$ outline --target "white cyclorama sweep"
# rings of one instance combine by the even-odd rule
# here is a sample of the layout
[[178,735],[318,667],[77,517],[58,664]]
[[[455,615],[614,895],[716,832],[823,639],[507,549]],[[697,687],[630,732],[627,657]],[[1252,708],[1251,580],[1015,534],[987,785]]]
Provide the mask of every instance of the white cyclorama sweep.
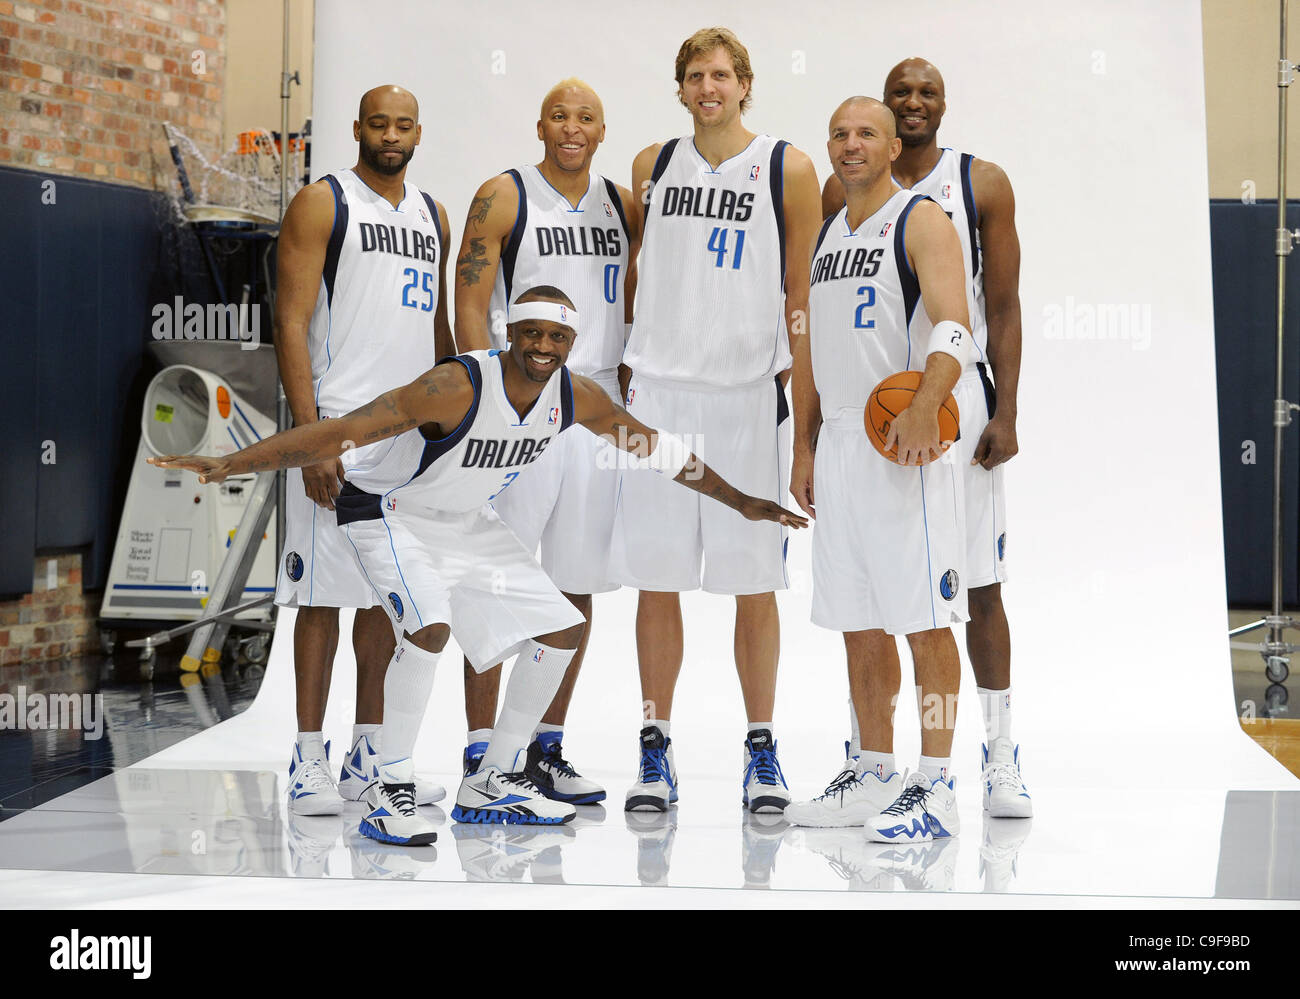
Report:
[[[1012,891],[1028,893],[1162,897],[1213,895],[1227,790],[1296,790],[1298,781],[1241,733],[1229,665],[1218,462],[1200,5],[1175,0],[1045,6],[1032,0],[1003,0],[996,10],[955,0],[916,5],[824,0],[813,19],[776,0],[725,6],[666,0],[647,18],[643,8],[559,0],[544,6],[505,0],[487,9],[420,0],[391,0],[383,12],[401,31],[375,31],[373,10],[346,0],[316,0],[312,163],[320,174],[355,162],[351,125],[362,92],[388,82],[408,87],[421,101],[424,132],[407,177],[446,205],[457,246],[474,190],[492,175],[543,156],[535,131],[541,99],[556,81],[577,75],[601,95],[608,130],[592,168],[629,185],[634,155],[651,143],[691,133],[691,119],[676,97],[672,63],[683,40],[700,27],[725,23],[748,46],[756,76],[746,124],[808,152],[824,182],[828,116],[846,96],[880,95],[887,70],[905,57],[925,56],[943,72],[948,96],[940,143],[999,163],[1014,185],[1022,259],[1023,366],[1019,394],[1019,454],[1007,466],[1009,579],[1003,595],[1011,625],[1015,724],[1036,812]],[[732,660],[732,600],[695,593],[683,596],[686,659],[674,703],[672,736],[682,787],[670,881],[677,886],[739,887],[739,778],[745,718]],[[634,642],[635,592],[598,595],[589,651],[566,724],[565,754],[610,792],[607,818],[565,847],[567,889],[525,888],[553,904],[599,904],[601,885],[636,883],[637,840],[621,813],[622,795],[633,779],[642,713]],[[841,762],[848,726],[843,640],[810,624],[810,531],[791,531],[788,590],[780,594],[782,654],[774,723],[783,768],[796,799],[819,793]],[[282,612],[263,689],[248,711],[141,763],[138,769],[241,770],[282,777],[293,735],[292,613]],[[963,821],[956,888],[980,890],[979,748],[984,733],[970,667],[964,665],[953,764]],[[441,670],[414,758],[418,768],[454,788],[465,734],[460,670]],[[785,839],[771,887],[844,889],[804,838]],[[325,729],[338,750],[353,722],[354,670],[348,641],[340,641]],[[914,767],[920,743],[906,644],[895,748],[900,765]],[[422,879],[463,881],[450,830]],[[330,857],[331,877],[349,877],[348,850],[341,840]],[[275,902],[319,897],[278,881]],[[545,44],[579,28],[599,44]],[[1178,400],[1177,431],[1168,432],[1170,400]],[[40,808],[2,824],[36,823]]]

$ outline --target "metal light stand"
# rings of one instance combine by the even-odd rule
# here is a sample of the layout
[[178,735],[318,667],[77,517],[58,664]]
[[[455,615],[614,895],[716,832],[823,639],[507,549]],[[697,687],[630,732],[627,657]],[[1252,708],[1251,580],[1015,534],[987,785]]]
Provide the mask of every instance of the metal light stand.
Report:
[[[282,221],[288,206],[288,164],[290,115],[290,83],[300,84],[298,72],[289,72],[290,48],[290,0],[282,0],[282,65],[280,97],[281,101],[280,217]],[[276,474],[275,500],[276,518],[277,572],[285,541],[286,470],[281,469]],[[282,432],[290,428],[291,423],[289,408],[283,385],[277,373],[277,431]],[[275,306],[275,294],[269,295],[273,313]]]
[[1282,510],[1283,430],[1292,423],[1292,410],[1300,410],[1300,406],[1284,399],[1284,318],[1287,257],[1300,237],[1300,229],[1292,231],[1287,228],[1286,172],[1287,166],[1287,94],[1297,66],[1287,59],[1288,0],[1280,0],[1280,51],[1278,67],[1279,106],[1278,145],[1278,212],[1275,245],[1278,265],[1277,278],[1277,305],[1276,382],[1273,421],[1274,426],[1272,592],[1271,615],[1229,631],[1230,638],[1264,627],[1268,628],[1268,640],[1260,644],[1230,641],[1231,648],[1259,651],[1264,660],[1266,676],[1271,682],[1266,692],[1265,717],[1286,713],[1288,694],[1284,684],[1289,675],[1289,658],[1300,646],[1283,640],[1285,629],[1298,627],[1296,620],[1283,613]]

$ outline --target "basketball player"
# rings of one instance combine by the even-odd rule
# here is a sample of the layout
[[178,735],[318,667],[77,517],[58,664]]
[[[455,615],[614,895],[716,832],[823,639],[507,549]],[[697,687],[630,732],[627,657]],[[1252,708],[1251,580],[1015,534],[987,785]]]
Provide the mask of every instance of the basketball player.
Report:
[[[513,290],[545,283],[567,289],[585,323],[569,359],[569,370],[593,379],[614,399],[620,399],[618,372],[625,340],[625,284],[637,240],[629,222],[637,217],[630,192],[589,169],[606,130],[601,99],[581,80],[567,79],[555,85],[543,99],[536,133],[545,146],[542,161],[495,176],[480,187],[470,208],[456,269],[456,338],[459,351],[505,347],[504,315]],[[563,759],[561,743],[568,706],[584,656],[592,619],[592,594],[616,589],[606,571],[618,484],[616,461],[597,459],[608,447],[593,435],[573,434],[561,438],[522,474],[519,485],[493,499],[497,512],[530,551],[541,545],[541,566],[587,621],[571,665],[529,748],[529,770],[545,794],[581,805],[604,800],[606,791]],[[476,671],[465,662],[466,711],[469,731],[463,769],[472,774],[491,736],[491,721],[496,712],[500,670]]]
[[[822,796],[786,809],[791,823],[816,826],[863,824],[870,839],[880,842],[923,842],[958,834],[959,825],[950,759],[961,666],[950,624],[966,620],[961,476],[952,463],[932,462],[942,453],[937,412],[960,376],[970,344],[962,253],[956,232],[937,203],[895,184],[889,168],[901,149],[892,112],[878,99],[857,97],[846,100],[831,117],[827,153],[847,193],[847,205],[824,223],[812,257],[809,336],[796,341],[794,361],[795,441],[791,491],[802,508],[818,517],[813,539],[813,623],[844,633],[851,693],[861,731],[861,745]],[[902,682],[894,635],[906,635],[913,656],[922,712],[922,746],[918,769],[904,782],[893,758],[893,706]],[[898,465],[877,454],[864,431],[864,405],[875,384],[900,370],[922,370],[921,386],[889,426],[885,449],[897,445]]]
[[[784,495],[788,474],[789,426],[782,376],[791,364],[787,336],[801,329],[808,285],[807,263],[818,223],[818,186],[810,157],[781,140],[751,132],[741,120],[752,99],[753,74],[748,51],[725,27],[698,30],[681,45],[675,65],[678,98],[693,118],[693,133],[643,149],[633,164],[633,188],[643,212],[635,316],[624,361],[633,372],[627,394],[628,411],[636,418],[689,436],[702,457],[746,491],[773,499]],[[625,798],[627,810],[666,810],[679,797],[670,738],[671,702],[684,654],[679,592],[698,588],[736,598],[735,657],[748,722],[741,799],[751,811],[782,811],[790,798],[777,760],[773,724],[780,627],[774,590],[786,588],[784,533],[778,524],[748,524],[733,513],[632,470],[623,476],[609,563],[614,581],[639,588],[636,637],[645,714],[638,779]]]
[[[444,208],[403,177],[420,138],[417,99],[402,87],[382,86],[363,95],[353,130],[360,149],[356,165],[301,189],[284,216],[278,244],[275,342],[280,373],[295,426],[302,427],[340,416],[455,351],[446,312],[445,259],[449,230]],[[276,603],[298,608],[293,639],[299,733],[290,763],[289,810],[299,814],[338,814],[345,799],[358,800],[369,778],[383,709],[384,671],[395,647],[390,627],[333,512],[347,466],[358,454],[352,453],[292,471],[287,475],[285,557],[279,571]],[[358,608],[352,634],[357,663],[356,725],[337,788],[330,774],[322,728],[338,634],[338,608]],[[420,804],[439,800],[446,791],[421,781],[417,787]]]
[[436,662],[455,623],[458,640],[477,668],[487,667],[518,650],[502,706],[478,773],[464,777],[451,817],[464,823],[561,824],[574,818],[574,805],[545,798],[524,771],[526,749],[572,658],[584,623],[581,613],[566,600],[486,501],[544,452],[556,436],[577,422],[641,459],[641,463],[752,518],[804,527],[808,521],[770,501],[742,494],[695,457],[678,437],[650,429],[618,407],[598,384],[563,367],[581,323],[571,301],[557,289],[542,286],[518,296],[510,306],[509,351],[477,351],[450,358],[408,385],[389,392],[344,417],[289,430],[224,458],[168,457],[154,463],[198,471],[201,482],[216,482],[231,474],[319,462],[352,446],[386,442],[350,467],[336,506],[374,590],[383,598],[395,631],[402,634],[386,677],[380,778],[365,791],[372,809],[361,823],[361,834],[387,842],[422,846],[436,840],[435,828],[415,809],[410,757],[429,696]]
[[[938,70],[924,59],[912,58],[895,65],[886,78],[883,101],[894,111],[903,148],[891,171],[898,184],[933,197],[954,221],[961,242],[970,286],[968,294],[974,349],[960,384],[970,393],[970,404],[961,403],[962,428],[957,457],[965,471],[970,623],[967,627],[967,651],[972,664],[986,728],[984,806],[992,817],[1031,817],[1032,802],[1020,778],[1019,749],[1011,739],[1010,635],[1000,591],[1005,578],[1006,522],[1002,464],[1017,453],[1016,417],[1021,348],[1021,324],[1018,285],[1020,249],[1014,218],[1014,194],[1004,171],[991,162],[938,145],[937,133],[946,108],[944,81]],[[824,214],[832,214],[845,202],[837,177],[830,177],[823,194]]]

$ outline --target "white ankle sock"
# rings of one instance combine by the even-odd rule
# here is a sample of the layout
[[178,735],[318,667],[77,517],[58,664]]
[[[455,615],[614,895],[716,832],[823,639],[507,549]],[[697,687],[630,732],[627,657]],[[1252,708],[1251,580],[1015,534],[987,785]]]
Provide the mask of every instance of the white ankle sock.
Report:
[[648,727],[654,727],[658,728],[665,738],[669,738],[671,721],[661,719],[646,719],[643,724],[643,728]]
[[920,755],[918,763],[918,770],[931,780],[942,780],[946,782],[950,779],[951,758],[937,758]]
[[480,742],[486,743],[491,741],[493,732],[493,728],[481,728],[468,731],[466,745],[468,746]]
[[382,726],[378,724],[354,724],[351,745],[355,745],[363,736],[369,737],[371,748],[378,753],[379,740],[379,736]]
[[856,753],[858,757],[858,773],[873,772],[883,780],[887,780],[891,774],[897,772],[894,754],[869,751],[857,749]]
[[322,732],[298,732],[296,738],[296,742],[303,760],[308,761],[315,759],[326,761],[326,755]]

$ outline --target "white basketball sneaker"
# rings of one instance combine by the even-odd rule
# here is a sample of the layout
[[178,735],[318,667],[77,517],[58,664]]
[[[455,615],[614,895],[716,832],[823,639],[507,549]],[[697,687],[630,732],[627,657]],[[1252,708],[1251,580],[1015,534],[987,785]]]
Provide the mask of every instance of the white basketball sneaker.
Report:
[[749,733],[744,744],[744,770],[742,782],[742,802],[750,812],[782,812],[792,800],[776,755],[777,745],[770,730],[762,729]]
[[671,739],[666,738],[657,726],[646,726],[640,732],[640,752],[637,783],[627,792],[624,811],[667,811],[678,799],[678,781],[674,763]]
[[1021,779],[1019,755],[1019,747],[1013,745],[1009,739],[999,738],[992,740],[991,746],[982,746],[981,754],[984,810],[992,817],[1005,818],[1029,818],[1033,815],[1032,801]]
[[524,771],[504,773],[495,766],[481,766],[478,772],[463,778],[451,816],[457,822],[484,824],[498,823],[519,824],[562,824],[571,821],[576,813],[573,805],[547,798]]
[[808,827],[838,827],[861,826],[869,819],[882,812],[895,801],[902,792],[903,776],[896,771],[884,776],[882,768],[864,770],[858,757],[846,760],[843,771],[835,777],[822,794],[810,800],[793,803],[785,809],[785,817],[793,825]]
[[288,789],[289,810],[296,815],[338,815],[343,811],[343,801],[330,777],[328,760],[329,743],[325,743],[325,759],[304,759],[301,748],[295,741],[289,772]]
[[[355,742],[343,759],[338,785],[338,792],[343,799],[349,801],[360,801],[366,789],[376,778],[377,750],[370,736],[363,734]],[[446,796],[446,787],[412,776],[415,787],[415,804],[420,805],[434,804]]]
[[606,793],[603,787],[578,773],[563,756],[561,742],[555,733],[544,733],[528,746],[525,770],[544,795],[552,799],[578,805],[594,804],[605,799]]
[[918,770],[908,776],[897,800],[878,815],[871,817],[865,824],[867,838],[873,842],[895,843],[925,842],[958,835],[960,826],[953,780],[931,779]]
[[377,779],[368,786],[364,796],[370,810],[361,821],[359,829],[362,835],[386,843],[403,846],[424,846],[433,844],[437,838],[435,825],[419,814],[415,802],[412,764],[409,758],[376,767]]

